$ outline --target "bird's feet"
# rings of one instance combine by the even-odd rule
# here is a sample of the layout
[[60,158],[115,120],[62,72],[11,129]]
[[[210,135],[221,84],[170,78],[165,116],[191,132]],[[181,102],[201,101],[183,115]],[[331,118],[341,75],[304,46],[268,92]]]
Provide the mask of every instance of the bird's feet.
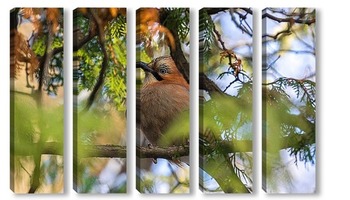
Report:
[[[157,158],[152,158],[152,162],[155,164],[157,164]],[[150,143],[147,145],[149,149],[153,149],[153,145]]]
[[157,158],[152,158],[152,162],[155,164],[157,164]]

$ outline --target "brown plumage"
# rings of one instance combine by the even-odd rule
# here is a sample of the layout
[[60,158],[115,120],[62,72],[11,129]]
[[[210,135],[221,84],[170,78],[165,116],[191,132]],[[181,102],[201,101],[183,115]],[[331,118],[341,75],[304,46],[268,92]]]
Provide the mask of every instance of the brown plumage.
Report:
[[[155,146],[165,146],[161,141],[164,136],[170,139],[175,139],[174,141],[166,142],[168,145],[173,144],[180,145],[185,143],[183,142],[188,140],[189,130],[184,134],[179,137],[173,136],[167,137],[167,134],[176,134],[176,132],[167,133],[170,126],[171,126],[173,121],[177,119],[180,114],[189,109],[189,85],[177,68],[173,60],[170,56],[165,56],[154,59],[150,64],[140,63],[142,62],[137,63],[137,67],[142,68],[146,74],[140,93],[137,98],[139,98],[137,108],[140,115],[137,121],[143,133],[150,143]],[[183,125],[178,124],[179,128]]]

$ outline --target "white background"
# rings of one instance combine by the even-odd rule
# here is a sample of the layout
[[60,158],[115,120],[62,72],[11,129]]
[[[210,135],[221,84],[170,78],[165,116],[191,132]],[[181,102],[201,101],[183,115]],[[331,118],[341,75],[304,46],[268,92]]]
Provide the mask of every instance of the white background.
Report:
[[[350,133],[348,130],[349,118],[345,116],[349,113],[349,99],[346,95],[348,92],[350,67],[347,63],[350,51],[348,49],[350,45],[348,22],[350,12],[344,1],[336,0],[323,1],[315,0],[204,0],[197,1],[193,0],[57,0],[53,1],[33,0],[29,1],[19,0],[1,0],[0,22],[1,33],[0,52],[1,57],[0,72],[0,111],[1,121],[0,158],[4,160],[0,161],[0,199],[7,199],[151,199],[168,199],[192,199],[196,198],[209,199],[296,199],[332,199],[347,196],[350,176],[349,156],[344,154],[349,151],[348,146]],[[254,56],[255,70],[254,74],[256,98],[255,138],[254,147],[256,151],[255,161],[254,194],[250,195],[210,195],[202,194],[198,187],[198,161],[192,156],[191,195],[141,195],[135,188],[135,140],[134,121],[128,121],[129,134],[128,169],[129,176],[128,187],[128,194],[94,195],[85,195],[77,194],[72,188],[72,80],[72,53],[72,10],[77,7],[128,7],[128,54],[129,62],[128,67],[129,119],[135,119],[134,95],[135,91],[134,67],[135,59],[135,10],[140,7],[189,7],[192,13],[191,32],[191,55],[192,59],[191,64],[193,68],[191,78],[195,80],[197,76],[198,45],[197,41],[198,31],[198,10],[203,7],[252,7],[254,12],[255,58]],[[65,65],[66,69],[65,74],[66,103],[67,109],[66,117],[65,174],[65,193],[60,195],[16,195],[10,190],[9,181],[9,54],[9,12],[12,7],[63,7],[65,11]],[[259,87],[261,80],[261,56],[260,38],[261,30],[261,10],[266,7],[317,7],[317,139],[317,193],[310,195],[268,195],[261,188],[261,125],[260,120],[261,112]],[[191,155],[198,154],[197,132],[198,118],[196,114],[197,93],[193,90],[199,86],[197,82],[192,80],[191,85],[193,93],[192,107],[193,125],[191,143],[192,148]]]

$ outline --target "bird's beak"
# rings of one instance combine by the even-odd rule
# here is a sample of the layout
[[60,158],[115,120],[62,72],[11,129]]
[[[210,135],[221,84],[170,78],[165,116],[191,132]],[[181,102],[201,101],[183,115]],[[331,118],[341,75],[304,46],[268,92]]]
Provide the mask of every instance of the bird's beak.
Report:
[[137,62],[136,64],[136,68],[140,68],[144,70],[145,72],[149,72],[150,73],[159,81],[163,80],[163,79],[157,72],[152,69],[145,63],[140,61],[141,62]]

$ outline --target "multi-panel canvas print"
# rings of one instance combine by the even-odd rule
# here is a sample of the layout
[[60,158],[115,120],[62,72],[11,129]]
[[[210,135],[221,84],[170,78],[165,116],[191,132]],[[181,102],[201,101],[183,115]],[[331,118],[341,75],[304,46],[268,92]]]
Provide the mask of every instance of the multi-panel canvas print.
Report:
[[262,41],[262,119],[263,147],[262,151],[263,159],[262,167],[263,189],[268,193],[314,193],[316,190],[316,10],[313,8],[267,8],[263,11],[262,18],[263,22]]
[[73,11],[73,97],[74,101],[73,110],[73,135],[74,133],[73,146],[74,156],[73,165],[74,189],[79,193],[125,193],[127,188],[126,161],[126,138],[127,134],[126,123],[126,74],[127,56],[126,39],[127,35],[126,16],[126,8],[78,8]]
[[199,166],[200,188],[203,192],[210,193],[251,193],[253,181],[253,151],[252,147],[253,131],[252,127],[253,125],[253,62],[253,11],[249,8],[202,8],[199,12],[199,110]]
[[[127,13],[127,8],[113,7],[78,7],[71,11],[72,34],[64,35],[64,8],[17,7],[10,10],[10,186],[15,194],[36,193],[64,193],[65,182],[73,180],[73,189],[78,193],[98,194],[115,193],[126,193],[130,188],[143,194],[190,194],[194,187],[207,194],[254,194],[256,176],[254,172],[259,171],[262,178],[262,189],[267,193],[316,193],[316,10],[312,8],[265,8],[259,17],[253,15],[253,8],[243,7],[205,7],[196,11],[197,16],[187,7],[143,7],[136,9],[134,13]],[[68,165],[73,169],[72,178],[64,175]],[[262,66],[257,66],[254,58],[262,56]],[[67,40],[72,43],[72,49],[63,48]],[[262,43],[254,43],[253,37],[262,37]],[[128,184],[129,179],[135,180],[136,189]],[[261,157],[261,169],[253,163]],[[261,138],[262,146],[257,148],[256,140]],[[127,21],[128,15],[135,15],[135,19]],[[128,173],[128,169],[136,167],[136,172]],[[262,75],[261,83],[254,72]],[[192,175],[198,173],[198,180],[194,180]],[[262,30],[253,29],[262,24]],[[261,44],[261,53],[256,51]],[[261,107],[262,115],[257,116]],[[128,34],[129,29],[135,34]],[[73,162],[66,162],[72,158]]]
[[63,60],[63,8],[13,8],[10,12],[10,128],[10,186],[13,192],[18,193],[62,193],[64,189],[64,161],[63,157],[64,121],[64,93],[63,86],[64,82],[63,71],[64,67]]

